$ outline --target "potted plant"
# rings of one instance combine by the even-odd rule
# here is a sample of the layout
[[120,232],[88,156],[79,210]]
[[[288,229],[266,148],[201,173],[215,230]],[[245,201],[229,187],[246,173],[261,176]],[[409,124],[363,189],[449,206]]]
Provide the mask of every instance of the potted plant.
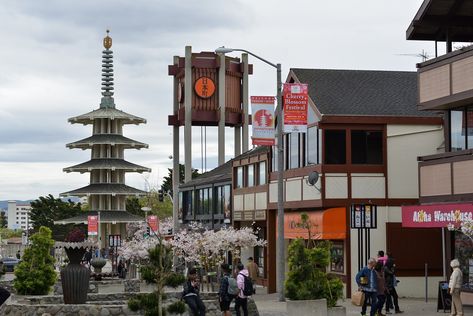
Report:
[[[289,271],[287,279],[285,283],[286,297],[290,299],[287,303],[287,310],[289,315],[327,315],[327,308],[335,307],[338,299],[342,297],[343,285],[342,281],[338,277],[327,274],[327,268],[330,261],[330,249],[331,245],[329,241],[324,241],[316,242],[310,238],[311,234],[309,232],[309,238],[306,242],[302,239],[296,239],[289,245],[288,252]],[[310,223],[307,216],[302,215],[301,225],[310,230]]]
[[94,246],[94,244],[90,242],[85,242],[85,233],[77,227],[75,227],[67,234],[64,243],[57,243],[58,245],[63,247],[69,260],[69,264],[60,271],[64,302],[66,304],[85,304],[89,286],[90,270],[81,264],[81,261],[86,251],[86,247]]

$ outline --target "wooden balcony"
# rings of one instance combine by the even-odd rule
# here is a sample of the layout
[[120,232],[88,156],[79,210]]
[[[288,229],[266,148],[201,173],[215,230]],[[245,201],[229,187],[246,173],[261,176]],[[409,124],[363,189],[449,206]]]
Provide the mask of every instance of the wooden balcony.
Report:
[[417,64],[418,72],[418,84],[419,88],[418,97],[418,106],[419,110],[442,110],[449,109],[469,104],[473,104],[473,46],[469,46],[452,52],[422,63]]
[[450,202],[469,201],[473,201],[473,149],[466,150],[419,157],[419,187],[420,203]]

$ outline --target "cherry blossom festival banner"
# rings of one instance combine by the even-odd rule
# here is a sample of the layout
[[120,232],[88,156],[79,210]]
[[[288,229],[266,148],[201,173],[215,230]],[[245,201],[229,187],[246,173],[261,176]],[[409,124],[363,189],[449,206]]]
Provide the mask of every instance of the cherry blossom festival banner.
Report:
[[275,144],[275,138],[274,129],[275,119],[274,112],[275,96],[251,96],[252,118],[252,144],[255,145],[271,146]]
[[98,216],[88,216],[88,235],[91,236],[96,236],[98,233]]
[[457,227],[459,227],[461,222],[473,220],[473,204],[439,204],[437,205],[424,205],[402,206],[402,226],[405,227],[423,228],[446,227],[450,225]]
[[292,83],[284,83],[283,92],[283,100],[284,108],[283,106],[284,116],[284,133],[305,133],[307,130],[307,122],[308,100],[308,84]]

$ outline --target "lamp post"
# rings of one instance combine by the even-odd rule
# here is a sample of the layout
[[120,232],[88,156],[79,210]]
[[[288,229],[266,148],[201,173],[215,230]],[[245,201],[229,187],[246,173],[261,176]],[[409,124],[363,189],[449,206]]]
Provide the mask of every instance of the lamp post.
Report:
[[283,139],[282,135],[283,131],[282,103],[281,88],[282,84],[281,79],[281,63],[275,64],[268,61],[267,60],[244,49],[236,49],[223,47],[219,47],[214,52],[218,54],[225,54],[230,52],[239,51],[244,52],[277,69],[277,123],[278,121],[277,130],[277,186],[278,190],[277,191],[277,217],[278,221],[277,232],[277,290],[279,294],[279,301],[285,301],[284,289],[285,269],[285,259],[284,236],[284,225],[283,174]]

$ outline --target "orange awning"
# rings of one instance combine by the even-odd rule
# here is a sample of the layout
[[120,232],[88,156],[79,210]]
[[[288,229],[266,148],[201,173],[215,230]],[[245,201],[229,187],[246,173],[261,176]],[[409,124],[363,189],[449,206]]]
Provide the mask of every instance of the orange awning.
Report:
[[[331,208],[326,210],[316,211],[311,211],[303,212],[308,215],[311,228],[311,238],[321,240],[346,239],[346,208]],[[294,212],[296,213],[285,213],[285,226],[284,235],[286,239],[294,239],[298,238],[309,239],[309,233],[307,228],[301,227],[301,216],[302,212]]]

